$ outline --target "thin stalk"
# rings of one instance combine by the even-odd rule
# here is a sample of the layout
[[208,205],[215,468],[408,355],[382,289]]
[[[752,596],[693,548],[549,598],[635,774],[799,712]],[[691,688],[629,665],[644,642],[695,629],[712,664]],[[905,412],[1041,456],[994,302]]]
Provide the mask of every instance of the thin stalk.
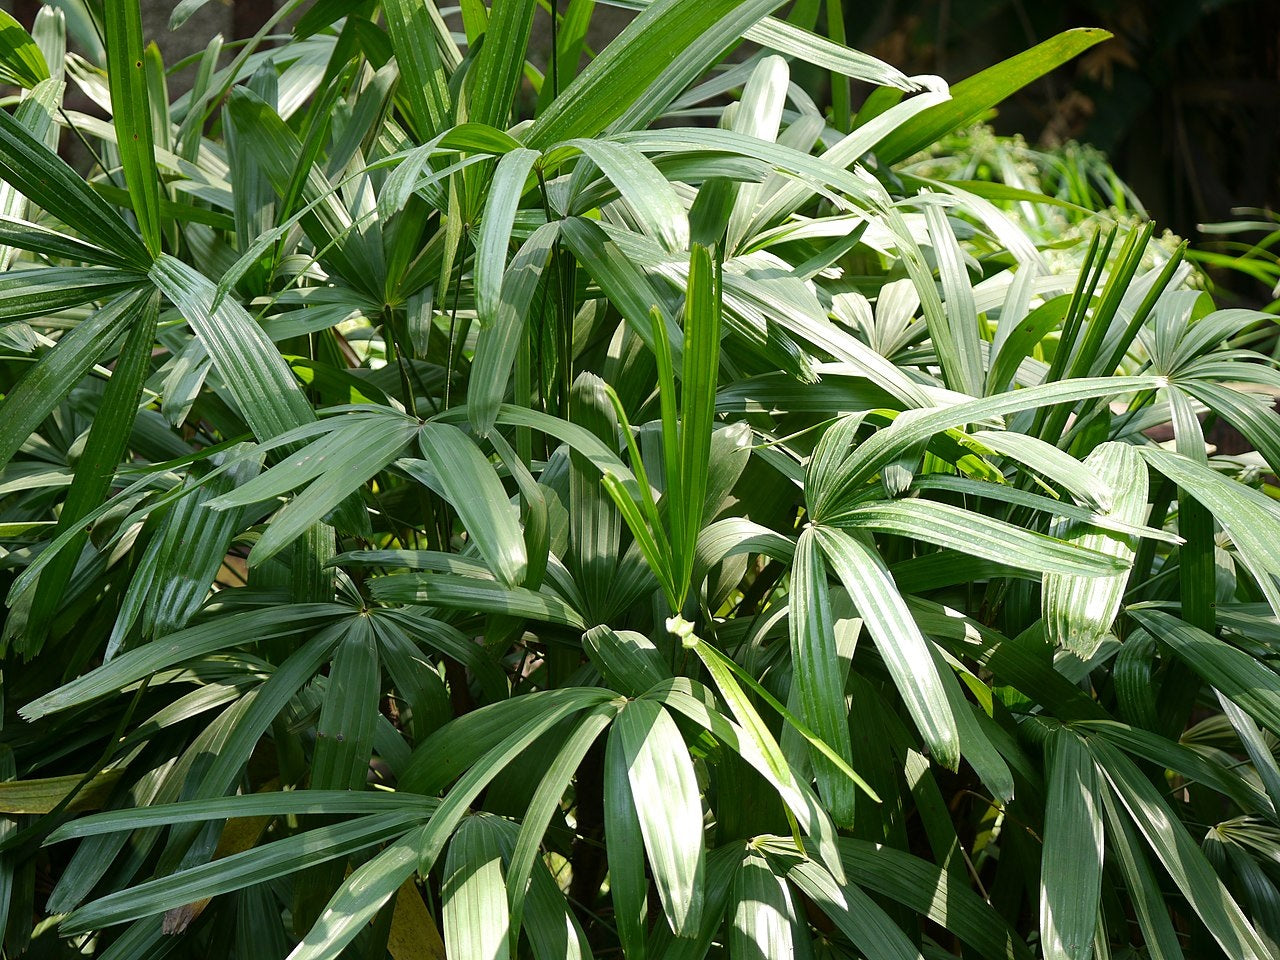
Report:
[[[444,398],[444,409],[449,409],[451,405],[451,391],[453,379],[454,351],[454,344],[460,295],[462,272],[462,259],[458,258],[453,291],[453,298],[451,307],[448,343],[445,371]],[[464,238],[469,235],[469,228],[464,225]]]
[[415,398],[415,393],[409,377],[409,373],[405,360],[405,351],[396,334],[392,312],[388,310],[383,310],[383,325],[388,334],[390,348],[394,352],[408,411],[415,419],[419,418]]
[[[832,71],[830,75],[832,110],[835,127],[843,133],[849,133],[852,125],[851,96],[849,79],[837,71]],[[844,19],[843,0],[826,0],[826,20],[829,39],[842,46],[846,45],[846,32]]]
[[559,61],[558,52],[559,0],[552,0],[550,11],[551,25],[550,69],[553,98],[557,98],[559,94]]
[[[572,351],[573,341],[572,316],[573,284],[571,265],[567,263],[558,238],[553,245],[551,259],[558,295],[555,300],[555,306],[558,340],[557,346],[559,355],[557,365],[560,375],[558,380],[556,414],[564,419],[570,419],[570,399],[572,384]],[[549,223],[555,218],[550,202],[544,171],[540,164],[535,167],[545,216]],[[551,391],[547,390],[545,395],[550,395]]]
[[74,133],[81,144],[90,154],[97,165],[103,172],[112,185],[120,189],[126,188],[116,180],[102,157],[86,137],[78,125],[72,122],[64,107],[59,104],[58,111],[67,127]]

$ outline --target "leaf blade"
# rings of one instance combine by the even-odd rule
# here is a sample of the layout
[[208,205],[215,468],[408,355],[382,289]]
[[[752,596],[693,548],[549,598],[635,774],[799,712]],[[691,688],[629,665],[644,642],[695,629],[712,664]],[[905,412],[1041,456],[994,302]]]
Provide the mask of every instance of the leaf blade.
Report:
[[1045,820],[1045,828],[1040,890],[1040,931],[1046,960],[1089,960],[1093,952],[1093,938],[1098,916],[1104,845],[1103,819],[1097,805],[1099,785],[1093,759],[1078,737],[1065,731],[1053,737]]
[[819,526],[816,536],[823,553],[853,601],[876,645],[906,705],[936,760],[949,769],[957,769],[961,750],[959,730],[927,641],[915,623],[883,560],[870,544],[843,531]]
[[653,875],[669,926],[679,937],[692,933],[700,924],[704,897],[705,857],[702,807],[693,766],[684,741],[669,714],[656,701],[636,700],[629,703],[616,719],[610,739],[616,736],[625,759],[631,792],[638,800],[636,812]]
[[158,255],[161,249],[159,181],[154,152],[154,139],[145,70],[140,6],[138,0],[104,0],[104,28],[113,119],[127,187],[144,242],[152,255]]

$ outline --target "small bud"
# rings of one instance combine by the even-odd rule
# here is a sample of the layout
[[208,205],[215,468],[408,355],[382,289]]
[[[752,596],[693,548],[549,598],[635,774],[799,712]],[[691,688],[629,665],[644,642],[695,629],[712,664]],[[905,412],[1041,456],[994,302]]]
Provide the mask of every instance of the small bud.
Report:
[[679,615],[666,619],[666,627],[670,634],[679,638],[685,648],[691,648],[695,646],[699,639],[694,632],[694,624],[686,620]]

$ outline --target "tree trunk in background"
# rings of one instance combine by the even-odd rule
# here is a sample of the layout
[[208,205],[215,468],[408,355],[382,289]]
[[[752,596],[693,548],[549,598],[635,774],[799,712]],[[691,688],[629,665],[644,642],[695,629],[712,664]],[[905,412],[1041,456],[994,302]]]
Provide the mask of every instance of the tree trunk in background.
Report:
[[41,0],[14,0],[12,7],[12,14],[17,21],[30,31],[34,21],[35,17],[42,5]]
[[269,0],[235,0],[232,4],[233,34],[235,39],[248,39],[257,33],[267,21],[274,11],[274,3]]

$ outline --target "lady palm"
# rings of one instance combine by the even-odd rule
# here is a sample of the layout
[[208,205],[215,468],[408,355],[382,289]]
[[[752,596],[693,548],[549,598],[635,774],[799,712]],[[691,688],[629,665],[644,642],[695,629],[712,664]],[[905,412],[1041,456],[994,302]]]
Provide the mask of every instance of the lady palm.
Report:
[[[534,2],[464,3],[458,37],[431,2],[309,7],[282,47],[245,46],[225,68],[211,44],[191,92],[169,104],[159,56],[143,48],[136,6],[115,0],[84,8],[105,39],[106,72],[64,52],[60,16],[46,11],[32,39],[10,26],[3,67],[24,93],[0,119],[8,271],[0,284],[7,364],[0,451],[7,580],[4,842],[6,946],[145,958],[171,948],[249,956],[629,956],[1102,956],[1107,954],[1272,956],[1279,682],[1267,661],[1280,602],[1280,518],[1256,467],[1207,455],[1198,415],[1207,410],[1239,427],[1273,467],[1280,453],[1276,416],[1244,386],[1275,389],[1275,368],[1245,347],[1263,315],[1217,310],[1145,228],[1104,229],[1055,271],[1019,209],[1034,193],[990,190],[1007,208],[912,161],[930,143],[1105,35],[1077,30],[955,86],[909,76],[812,32],[819,5],[658,0],[579,72],[592,3],[569,3],[546,77],[525,61],[529,36],[548,22]],[[793,59],[880,87],[857,116],[825,115],[789,79]],[[54,155],[67,78],[110,107],[112,122],[66,114],[101,162],[84,181]],[[513,112],[527,81],[538,95],[532,117]],[[35,863],[52,865],[53,889],[37,888]],[[716,66],[743,39],[759,52]],[[1174,425],[1171,445],[1146,439],[1162,422]]]

